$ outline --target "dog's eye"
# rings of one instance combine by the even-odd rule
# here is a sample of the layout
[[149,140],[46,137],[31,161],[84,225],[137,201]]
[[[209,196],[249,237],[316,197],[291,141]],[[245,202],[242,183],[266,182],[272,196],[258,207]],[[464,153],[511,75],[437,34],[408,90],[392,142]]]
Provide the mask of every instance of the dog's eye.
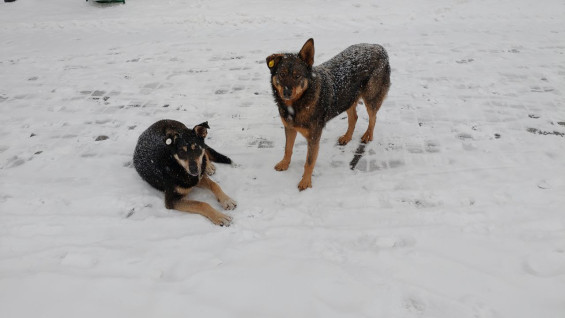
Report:
[[302,76],[298,74],[293,77],[296,79],[300,79],[301,77]]

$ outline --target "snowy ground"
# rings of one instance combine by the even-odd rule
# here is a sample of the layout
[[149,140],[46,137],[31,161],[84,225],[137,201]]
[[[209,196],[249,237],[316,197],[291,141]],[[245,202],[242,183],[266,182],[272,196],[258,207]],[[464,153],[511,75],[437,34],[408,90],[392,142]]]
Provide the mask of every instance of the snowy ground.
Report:
[[[126,4],[103,6],[92,2],[59,0],[20,0],[0,6],[0,317],[431,317],[436,318],[565,317],[565,4],[562,0],[440,1],[283,1],[128,0]],[[272,169],[283,153],[284,133],[271,95],[265,57],[273,52],[298,50],[309,36],[316,40],[316,65],[352,44],[362,42],[381,43],[390,53],[393,87],[379,114],[374,139],[353,171],[349,167],[368,121],[362,105],[354,141],[342,148],[335,143],[346,128],[345,114],[331,121],[324,133],[311,189],[299,193],[296,187],[302,173],[306,150],[305,140],[299,136],[290,170],[281,173]],[[238,203],[231,228],[218,228],[203,217],[164,209],[163,195],[147,186],[132,168],[131,159],[138,135],[154,121],[166,117],[191,125],[209,120],[209,144],[234,159],[235,166],[219,166],[214,178]],[[196,191],[193,197],[219,206],[208,192]]]

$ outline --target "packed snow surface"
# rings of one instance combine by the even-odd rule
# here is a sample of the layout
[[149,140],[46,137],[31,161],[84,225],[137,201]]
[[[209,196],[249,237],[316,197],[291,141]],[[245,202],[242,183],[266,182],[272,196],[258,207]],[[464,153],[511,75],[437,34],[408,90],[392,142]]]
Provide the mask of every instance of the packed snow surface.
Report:
[[[126,5],[64,0],[20,0],[0,4],[0,317],[296,317],[565,318],[565,4],[562,0],[380,1],[127,0]],[[306,155],[306,142],[299,135],[289,171],[277,172],[272,168],[283,156],[284,133],[272,95],[266,57],[277,52],[297,52],[310,36],[316,43],[315,66],[320,64],[354,43],[379,43],[389,52],[393,85],[378,115],[374,141],[363,148],[358,142],[369,121],[363,105],[358,106],[359,118],[353,141],[344,147],[336,144],[348,125],[345,113],[332,120],[324,130],[311,190],[297,191]],[[209,121],[207,144],[234,159],[234,165],[219,165],[213,178],[239,205],[227,213],[235,219],[231,227],[218,227],[202,216],[165,209],[163,195],[143,181],[132,166],[132,154],[139,135],[154,122],[165,118],[179,120],[189,126]],[[197,188],[190,196],[221,209],[211,193]]]

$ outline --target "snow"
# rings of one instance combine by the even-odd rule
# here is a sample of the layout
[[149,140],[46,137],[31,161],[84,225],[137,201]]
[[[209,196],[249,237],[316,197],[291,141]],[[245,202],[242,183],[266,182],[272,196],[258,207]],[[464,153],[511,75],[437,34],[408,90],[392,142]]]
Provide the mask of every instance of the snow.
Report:
[[[128,0],[125,5],[65,0],[0,2],[0,317],[407,317],[460,318],[525,317],[563,318],[565,314],[565,72],[565,5],[562,0],[439,1],[252,1]],[[279,173],[272,168],[283,156],[284,132],[270,90],[266,56],[278,52],[298,51],[310,36],[316,40],[315,66],[355,43],[379,43],[389,52],[393,85],[378,115],[374,141],[367,146],[354,171],[349,168],[369,119],[363,106],[358,106],[359,119],[352,143],[337,147],[337,138],[346,131],[346,114],[338,116],[325,127],[311,190],[297,191],[306,155],[306,141],[298,136],[290,169]],[[153,123],[166,117],[190,126],[207,120],[211,124],[206,144],[234,159],[234,165],[219,165],[213,178],[237,203],[231,228],[219,228],[201,216],[166,210],[162,193],[145,184],[132,167],[132,155],[138,136]],[[191,196],[220,208],[210,192],[195,190]]]

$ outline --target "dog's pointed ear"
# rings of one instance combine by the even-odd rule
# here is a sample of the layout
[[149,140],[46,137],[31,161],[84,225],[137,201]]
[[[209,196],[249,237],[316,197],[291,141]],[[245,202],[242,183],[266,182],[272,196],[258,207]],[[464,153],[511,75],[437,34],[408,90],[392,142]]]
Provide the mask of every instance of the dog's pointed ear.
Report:
[[207,129],[211,129],[210,128],[207,121],[195,126],[193,129],[197,135],[203,138],[205,138],[207,135]]
[[272,54],[266,58],[266,62],[268,66],[271,70],[275,69],[278,64],[283,57],[285,55],[281,54]]
[[307,65],[311,67],[313,65],[314,61],[314,56],[315,52],[314,47],[314,42],[313,38],[309,38],[303,46],[298,55],[303,61],[307,63]]

